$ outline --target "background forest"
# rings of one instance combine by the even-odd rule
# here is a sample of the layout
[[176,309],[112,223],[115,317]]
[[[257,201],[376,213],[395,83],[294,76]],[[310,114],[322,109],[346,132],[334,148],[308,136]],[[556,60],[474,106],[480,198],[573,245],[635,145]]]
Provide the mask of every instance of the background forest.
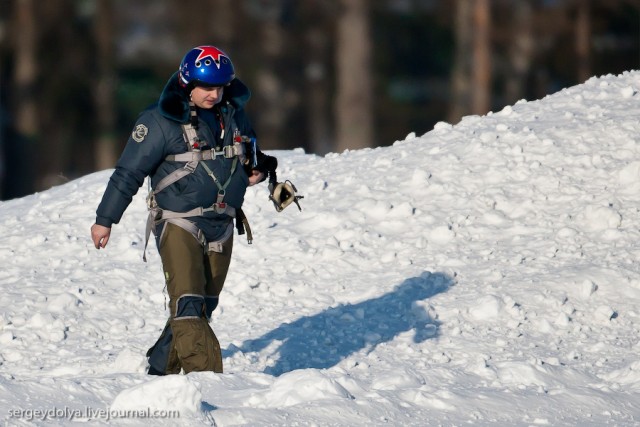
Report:
[[440,120],[456,124],[463,116],[498,110],[521,99],[537,99],[595,76],[640,68],[640,0],[179,0],[0,0],[0,200],[20,197],[114,165],[139,112],[154,101],[188,49],[200,44],[213,44],[225,50],[233,60],[238,75],[254,93],[249,108],[263,150],[302,148],[307,152],[319,154],[391,144],[412,132],[422,136]]

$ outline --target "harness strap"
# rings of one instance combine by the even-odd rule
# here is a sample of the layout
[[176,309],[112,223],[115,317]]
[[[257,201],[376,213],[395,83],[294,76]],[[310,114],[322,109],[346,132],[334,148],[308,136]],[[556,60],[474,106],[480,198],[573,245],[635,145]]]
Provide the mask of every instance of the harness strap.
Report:
[[[205,245],[205,240],[200,230],[190,221],[183,218],[169,218],[164,220],[184,229],[194,236],[199,241],[201,245]],[[163,219],[155,219],[162,213],[157,207],[149,210],[150,212],[147,221],[145,233],[145,243],[143,253],[143,261],[147,263],[146,254],[146,250],[148,246],[149,239],[154,227],[159,221],[163,221]]]
[[[214,242],[208,242],[200,229],[192,221],[188,220],[184,217],[179,216],[171,217],[172,216],[164,217],[164,210],[162,219],[156,220],[154,215],[151,211],[147,221],[145,236],[145,244],[143,254],[143,260],[147,263],[146,255],[146,251],[149,239],[154,227],[158,222],[163,221],[174,224],[188,232],[202,245],[205,252],[210,252],[223,253],[223,245],[233,233],[233,225],[230,221],[222,237]],[[248,222],[245,223],[249,231],[247,237],[249,244],[252,243],[251,231],[248,227]],[[175,214],[180,215],[180,213],[171,212]],[[243,220],[246,221],[246,216]]]
[[[173,161],[187,162],[183,168],[175,170],[159,181],[153,193],[155,195],[170,185],[176,182],[182,178],[194,172],[199,164],[203,166],[208,174],[214,181],[220,190],[224,190],[228,185],[231,180],[237,166],[238,157],[245,152],[234,145],[235,146],[226,146],[220,151],[209,150],[203,151],[194,151],[168,156],[164,160]],[[204,163],[199,163],[203,160],[210,160],[215,159],[219,154],[227,158],[234,158],[232,168],[227,182],[222,187],[209,167]]]
[[214,160],[218,156],[222,156],[228,159],[242,154],[244,152],[239,147],[233,146],[226,146],[221,150],[215,150],[193,151],[172,155],[168,155],[164,160],[170,161],[189,162],[207,160]]
[[193,222],[188,220],[184,218],[171,218],[166,220],[167,223],[171,223],[183,229],[193,235],[199,242],[202,246],[206,243],[205,239],[201,231]]
[[158,214],[158,208],[151,208],[150,206],[149,211],[149,216],[148,214],[145,230],[145,243],[143,251],[143,261],[147,263],[146,255],[146,251],[151,233],[153,232],[153,228],[155,224],[156,217]]
[[204,160],[210,160],[215,159],[217,153],[212,150],[206,150],[204,151],[189,151],[184,153],[172,155],[169,155],[164,159],[168,161],[191,162],[194,161],[198,162]]
[[211,242],[206,243],[205,248],[205,252],[209,252],[222,253],[223,251],[223,244],[232,236],[233,232],[233,226],[231,222],[230,222],[225,232],[221,238],[217,241]]
[[228,178],[226,182],[221,185],[217,177],[213,173],[209,167],[204,162],[200,163],[207,173],[212,179],[218,188],[219,190],[219,195],[221,192],[224,196],[224,191],[231,181],[235,172],[237,165],[238,161],[238,157],[234,157],[233,160],[231,170]]
[[[242,211],[236,209],[225,203],[215,203],[209,208],[198,207],[186,212],[178,212],[162,209],[156,206],[149,207],[149,214],[145,230],[145,243],[143,255],[143,259],[146,263],[146,251],[149,239],[155,225],[162,221],[170,222],[185,229],[196,237],[204,247],[207,244],[200,230],[192,222],[184,219],[190,217],[201,216],[208,212],[215,212],[219,214],[225,214],[235,219],[238,212],[242,212],[242,218],[238,217],[238,223],[242,222],[248,231],[247,236],[248,243],[252,244],[252,237],[248,222]],[[228,237],[222,239],[222,244]],[[233,231],[232,226],[229,230]]]
[[233,233],[233,227],[231,221],[227,226],[226,230],[219,240],[211,242],[207,242],[201,230],[192,222],[183,218],[173,218],[166,221],[182,228],[194,236],[194,237],[203,247],[205,253],[211,252],[222,253],[223,251],[223,244],[230,238]]
[[190,161],[183,167],[185,168],[178,169],[172,172],[159,181],[154,191],[153,190],[153,195],[158,193],[170,185],[176,182],[182,178],[192,173],[196,170],[199,161]]
[[239,235],[244,235],[246,230],[248,244],[252,244],[253,239],[251,229],[247,218],[242,209],[237,209],[236,223],[236,227]]
[[160,218],[157,220],[166,220],[176,218],[183,218],[197,216],[203,216],[203,214],[210,212],[215,212],[219,214],[225,214],[231,217],[236,218],[236,209],[225,203],[215,203],[209,208],[198,207],[186,212],[176,212],[168,210],[162,209]]

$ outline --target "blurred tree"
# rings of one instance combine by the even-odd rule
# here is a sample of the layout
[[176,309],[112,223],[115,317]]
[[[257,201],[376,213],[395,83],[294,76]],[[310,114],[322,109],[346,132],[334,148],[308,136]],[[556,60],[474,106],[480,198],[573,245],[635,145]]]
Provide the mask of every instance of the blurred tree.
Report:
[[640,0],[457,0],[453,2],[430,0],[141,0],[59,0],[39,3],[34,0],[0,0],[0,75],[3,79],[0,94],[6,169],[2,198],[17,197],[114,164],[113,149],[119,153],[139,112],[154,101],[184,53],[196,44],[213,43],[228,51],[241,77],[254,92],[249,108],[263,149],[288,149],[300,146],[317,154],[388,143],[411,132],[426,132],[447,114],[452,124],[466,114],[482,114],[521,99],[537,99],[596,75],[640,68]]
[[378,144],[388,145],[412,132],[420,135],[432,129],[434,124],[443,119],[451,100],[450,76],[454,53],[452,49],[454,37],[450,30],[453,16],[451,3],[426,0],[402,1],[379,0],[372,3],[373,13],[371,25],[374,29],[372,41],[372,77],[374,81],[374,130]]
[[96,139],[96,113],[93,91],[96,84],[96,75],[95,40],[93,33],[91,11],[82,8],[86,3],[71,0],[58,0],[54,2],[38,2],[38,29],[40,33],[40,39],[38,43],[38,66],[42,71],[39,80],[38,103],[38,113],[43,131],[37,141],[37,151],[38,155],[35,159],[36,170],[39,175],[38,188],[46,188],[64,183],[81,175],[95,166],[93,152]]
[[12,47],[13,66],[10,86],[5,86],[3,92],[8,90],[7,97],[11,113],[7,116],[8,137],[5,143],[6,167],[3,197],[8,198],[17,197],[34,191],[34,176],[30,168],[30,161],[33,157],[35,144],[40,133],[40,122],[37,110],[37,99],[38,61],[37,54],[38,28],[36,24],[36,0],[16,0],[13,4],[13,10],[8,9],[7,12],[12,12],[13,20],[9,25],[10,43]]
[[227,52],[233,59],[232,48],[237,34],[236,30],[237,26],[238,6],[233,0],[171,0],[167,9],[167,20],[172,23],[171,27],[175,30],[175,37],[183,55],[191,48],[199,45],[212,44]]
[[484,114],[490,110],[491,104],[492,82],[492,48],[491,25],[491,5],[489,0],[457,0],[455,4],[455,17],[456,53],[451,80],[452,98],[449,108],[448,119],[454,122],[466,114]]
[[465,114],[483,114],[489,111],[515,102],[520,99],[539,99],[564,87],[583,82],[591,76],[611,72],[619,72],[640,66],[640,0],[528,0],[517,2],[505,0],[457,0],[455,4],[455,54],[451,75],[451,100],[448,119],[453,123]]
[[37,34],[36,15],[36,0],[17,0],[15,11],[15,29],[18,36],[14,37],[15,49],[15,56],[14,83],[15,127],[20,134],[29,139],[37,138],[39,131],[39,116],[37,110],[37,95],[36,84],[38,76]]
[[287,98],[288,90],[287,78],[292,76],[285,65],[288,40],[284,27],[283,17],[291,5],[288,1],[263,0],[246,2],[250,15],[259,22],[258,33],[258,48],[254,53],[255,69],[253,89],[260,109],[254,119],[262,147],[284,147],[288,146],[285,132],[291,99]]
[[331,23],[334,9],[331,1],[306,1],[300,5],[301,11],[301,21],[302,43],[299,48],[304,57],[304,71],[305,83],[303,89],[306,108],[306,125],[309,148],[312,152],[322,155],[333,150],[333,138],[331,114],[332,89],[333,83],[330,75],[331,63],[332,34],[334,29]]
[[491,106],[491,90],[492,86],[491,77],[492,71],[491,24],[491,13],[489,0],[474,0],[473,9],[473,26],[474,32],[472,78],[472,90],[471,113],[476,114],[484,114],[490,110]]
[[216,25],[206,25],[211,31],[211,39],[208,43],[218,46],[222,49],[231,50],[235,48],[234,42],[237,38],[237,29],[238,27],[236,18],[237,14],[234,13],[234,0],[209,0],[212,10],[210,18]]
[[590,40],[591,32],[590,5],[588,1],[581,1],[576,4],[577,11],[576,15],[577,15],[575,28],[576,42],[577,70],[577,77],[580,82],[586,81],[591,75],[591,66],[590,62],[591,46]]
[[356,149],[375,146],[376,142],[373,127],[373,113],[372,104],[373,100],[372,69],[371,55],[372,51],[369,24],[369,0],[340,0],[340,10],[338,11],[336,37],[336,92],[335,107],[336,135],[335,150],[340,152],[346,149]]
[[114,5],[112,0],[97,0],[97,9],[95,13],[95,23],[94,27],[96,43],[97,74],[94,90],[94,101],[96,106],[97,134],[95,167],[100,170],[114,167],[118,154],[118,144],[115,126],[117,110],[115,100],[116,78],[115,55],[115,43],[116,37],[114,23]]
[[473,66],[472,56],[473,46],[473,39],[474,33],[472,24],[472,8],[473,4],[468,0],[456,0],[454,8],[455,17],[454,22],[455,46],[455,53],[451,76],[451,93],[448,116],[448,120],[453,123],[457,122],[462,117],[470,112],[471,97],[470,94],[471,81],[470,77]]
[[533,6],[531,1],[512,2],[511,9],[508,13],[512,16],[510,25],[508,27],[511,40],[506,50],[509,58],[508,62],[509,66],[505,80],[505,98],[513,102],[519,100],[525,97],[527,92],[527,77],[530,72],[532,63],[535,53],[535,38],[533,24]]

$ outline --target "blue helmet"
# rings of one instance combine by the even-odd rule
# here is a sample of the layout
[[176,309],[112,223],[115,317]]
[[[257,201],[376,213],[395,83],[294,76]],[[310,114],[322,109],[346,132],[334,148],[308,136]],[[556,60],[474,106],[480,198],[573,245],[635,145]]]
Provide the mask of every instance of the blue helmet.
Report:
[[224,86],[231,82],[235,77],[234,67],[229,57],[221,50],[213,46],[199,46],[190,50],[184,57],[180,65],[179,72],[180,83],[185,87],[202,86]]

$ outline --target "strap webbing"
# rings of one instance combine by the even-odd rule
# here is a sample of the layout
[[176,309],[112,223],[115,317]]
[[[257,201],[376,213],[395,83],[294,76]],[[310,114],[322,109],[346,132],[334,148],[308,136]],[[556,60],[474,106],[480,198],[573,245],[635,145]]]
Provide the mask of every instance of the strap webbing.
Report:
[[224,192],[224,191],[231,181],[237,166],[238,158],[234,156],[231,169],[228,179],[222,186],[219,181],[208,166],[203,162],[201,164],[208,174],[212,179],[218,188],[220,192]]
[[236,209],[225,203],[223,204],[214,203],[213,205],[207,208],[198,207],[186,212],[176,212],[162,209],[160,218],[157,220],[164,220],[176,218],[182,218],[198,216],[202,216],[206,213],[211,212],[215,212],[219,214],[225,214],[231,217],[236,217]]
[[157,214],[157,209],[149,209],[149,213],[146,224],[145,231],[145,243],[143,251],[143,261],[147,263],[146,255],[146,251],[148,244],[149,239],[154,227],[155,223],[155,217]]
[[223,253],[223,244],[232,236],[233,232],[233,226],[230,222],[222,237],[218,240],[213,242],[208,242],[205,246],[205,251],[210,252]]
[[171,173],[166,176],[161,180],[157,184],[155,189],[153,192],[154,195],[158,193],[170,185],[176,182],[182,178],[194,172],[198,165],[198,161],[193,161],[187,163],[183,168],[175,170]]
[[201,231],[193,222],[183,218],[172,218],[165,221],[171,223],[185,230],[191,234],[198,240],[201,245],[204,245],[206,241],[203,236]]
[[242,209],[237,209],[236,216],[236,227],[239,235],[244,235],[246,230],[248,244],[252,244],[253,237],[252,236],[252,232],[247,218]]

